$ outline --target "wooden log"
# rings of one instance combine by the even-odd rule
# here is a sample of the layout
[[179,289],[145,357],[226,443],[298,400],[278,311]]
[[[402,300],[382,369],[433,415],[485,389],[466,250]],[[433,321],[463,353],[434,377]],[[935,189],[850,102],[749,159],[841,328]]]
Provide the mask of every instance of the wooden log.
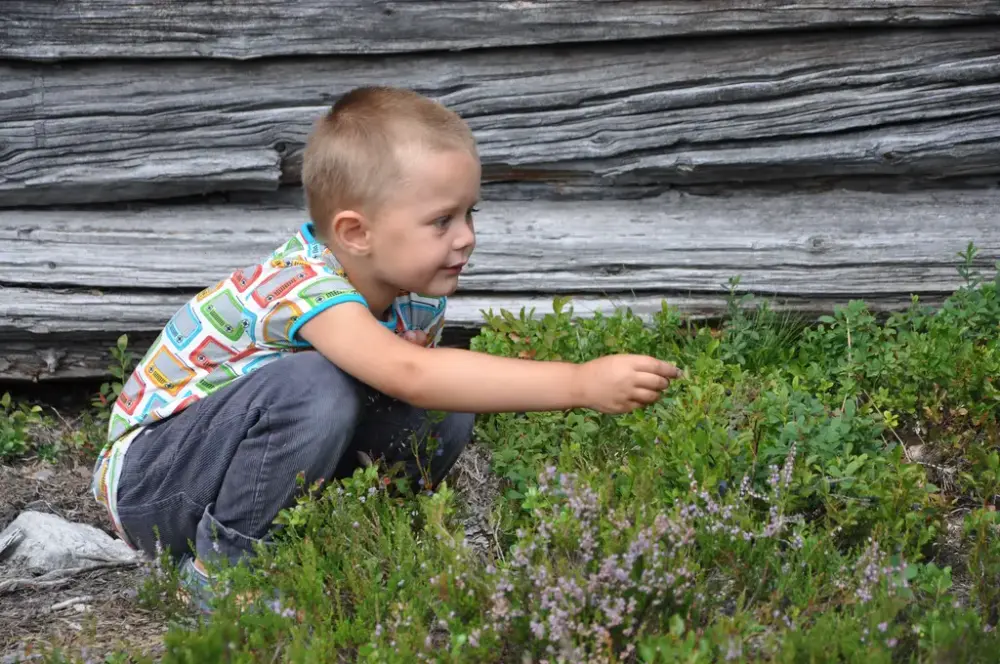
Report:
[[[109,365],[116,364],[110,350],[116,346],[119,333],[101,332],[27,335],[17,335],[0,332],[0,341],[3,345],[3,353],[0,357],[0,387],[5,382],[19,383],[76,380],[103,380],[110,377]],[[446,330],[442,339],[442,346],[468,347],[469,341],[476,332],[476,328],[452,326]],[[141,356],[155,339],[156,332],[133,332],[128,333],[128,350],[137,358]],[[42,298],[52,294],[43,292]]]
[[[0,288],[0,295],[17,305],[0,307],[0,381],[34,382],[60,380],[103,379],[109,376],[110,351],[121,333],[128,333],[130,351],[141,356],[168,319],[187,298],[187,294],[77,292],[40,288],[9,288]],[[511,294],[483,295],[456,295],[449,304],[449,323],[442,340],[442,345],[464,347],[484,324],[483,311],[498,314],[503,310],[519,315],[522,310],[536,318],[552,312],[553,298],[548,296]],[[585,294],[574,297],[569,303],[575,316],[592,316],[599,311],[607,315],[625,307],[646,319],[667,305],[696,321],[718,317],[725,310],[726,300],[720,296],[693,297],[618,293],[601,296]],[[773,309],[805,316],[828,312],[841,301],[813,298],[785,298],[772,304]],[[910,298],[890,296],[879,298],[871,303],[871,309],[880,312],[896,311],[910,305]],[[921,301],[931,305],[939,303],[943,297],[933,295]]]
[[[703,197],[678,194],[640,201],[546,202],[484,202],[477,217],[477,248],[461,281],[462,291],[480,293],[578,293],[635,292],[713,295],[732,277],[741,276],[746,287],[758,293],[810,297],[871,297],[947,293],[959,284],[957,255],[971,240],[980,246],[986,268],[1000,252],[1000,192],[994,190],[887,194],[856,192],[762,196]],[[128,210],[0,210],[0,285],[110,290],[171,290],[193,293],[213,283],[232,270],[259,261],[278,246],[308,218],[301,208],[187,205]]]
[[480,0],[441,3],[430,0],[300,0],[292,4],[278,0],[245,0],[221,3],[204,0],[77,0],[6,0],[0,18],[0,57],[48,61],[73,58],[179,58],[202,57],[242,59],[292,55],[394,53],[413,51],[515,46],[781,30],[910,25],[935,25],[981,22],[1000,18],[1000,7],[995,0],[825,0],[800,4],[774,0],[538,0],[527,2],[499,2]]
[[[58,289],[0,287],[0,338],[0,381],[38,381],[106,378],[112,358],[110,351],[120,334],[128,333],[130,351],[141,356],[165,323],[189,295],[184,293],[86,292]],[[443,336],[442,345],[465,347],[484,322],[482,311],[535,309],[535,316],[551,312],[552,298],[509,296],[456,296],[449,304],[449,323]],[[648,315],[661,304],[657,298],[637,298],[627,294],[620,297],[583,297],[573,301],[575,311],[588,316],[597,310],[612,312],[616,307],[632,305],[637,314]],[[683,302],[688,311],[717,311],[720,305],[716,298]]]
[[299,180],[301,146],[314,120],[342,93],[358,85],[376,83],[412,87],[449,105],[466,117],[480,140],[486,182],[517,180],[572,187],[579,181],[641,187],[760,184],[887,176],[922,178],[995,177],[1000,170],[1000,48],[994,27],[974,27],[950,30],[901,30],[888,33],[812,33],[750,38],[729,37],[691,42],[601,44],[553,49],[527,48],[443,56],[432,54],[370,58],[344,57],[265,61],[82,62],[62,65],[0,64],[0,111],[7,140],[0,144],[0,207],[140,200],[240,190],[270,191]]
[[[467,335],[482,324],[481,310],[536,308],[538,313],[549,312],[554,295],[571,295],[577,313],[587,315],[625,305],[646,316],[667,303],[696,318],[718,316],[724,309],[726,280],[741,275],[741,290],[779,299],[778,307],[806,314],[826,312],[852,298],[866,299],[875,311],[901,310],[915,293],[927,304],[938,304],[960,285],[958,255],[973,240],[981,252],[973,267],[988,271],[1000,254],[1000,191],[893,193],[848,192],[773,196],[704,197],[677,195],[636,202],[485,204],[477,220],[478,248],[448,311],[451,327]],[[306,217],[299,207],[186,206],[130,210],[0,210],[0,379],[33,380],[100,377],[107,370],[107,350],[121,332],[137,338],[133,346],[140,352],[186,299],[233,268],[262,259]]]
[[[119,334],[127,332],[157,333],[193,293],[75,291],[70,289],[4,287],[5,301],[14,302],[0,310],[0,330],[9,336],[25,337],[24,333],[40,335],[93,334]],[[482,311],[492,308],[496,314],[502,308],[519,311],[523,307],[543,313],[550,312],[553,298],[549,296],[508,294],[492,295],[473,294],[469,295],[457,294],[448,300],[448,327],[479,328],[484,322]],[[574,310],[582,315],[591,315],[596,311],[611,311],[618,306],[633,306],[638,314],[647,315],[660,308],[661,298],[618,294],[603,296],[584,294],[574,299]],[[681,303],[686,313],[701,314],[717,311],[721,301],[718,297],[682,299]]]

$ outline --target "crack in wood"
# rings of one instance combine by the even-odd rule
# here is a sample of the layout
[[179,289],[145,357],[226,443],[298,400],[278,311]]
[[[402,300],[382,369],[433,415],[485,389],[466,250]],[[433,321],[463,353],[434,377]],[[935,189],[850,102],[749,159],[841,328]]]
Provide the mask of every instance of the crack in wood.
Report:
[[[554,193],[563,188],[610,192],[631,185],[653,193],[666,187],[723,186],[895,176],[921,179],[1000,176],[996,154],[1000,149],[1000,52],[993,27],[974,26],[945,30],[911,29],[892,31],[719,37],[690,43],[660,42],[654,47],[629,42],[547,49],[536,47],[442,55],[427,53],[381,57],[311,57],[243,62],[179,60],[70,63],[58,69],[46,64],[0,64],[0,109],[11,135],[0,155],[0,206],[163,199],[212,192],[271,190],[300,181],[302,145],[314,121],[342,91],[374,80],[410,87],[441,100],[468,119],[479,139],[486,181],[536,185]],[[60,104],[39,103],[37,83],[43,72],[48,96]],[[168,89],[152,85],[165,77],[180,82]],[[45,141],[37,138],[36,125],[45,129]]]
[[998,20],[1000,12],[994,0],[909,0],[820,0],[803,5],[789,4],[776,10],[757,0],[731,0],[723,9],[713,3],[678,0],[535,0],[530,6],[481,0],[441,3],[430,0],[414,0],[390,6],[356,0],[301,0],[293,5],[279,0],[222,3],[200,0],[166,3],[162,0],[136,0],[126,3],[105,0],[78,0],[71,11],[57,0],[5,0],[0,26],[5,38],[0,47],[0,57],[53,61],[74,58],[228,58],[236,61],[319,53],[384,54],[412,51],[443,52],[573,43],[588,46],[614,40],[673,39],[677,41],[738,33],[787,34],[797,31],[926,26],[982,24]]

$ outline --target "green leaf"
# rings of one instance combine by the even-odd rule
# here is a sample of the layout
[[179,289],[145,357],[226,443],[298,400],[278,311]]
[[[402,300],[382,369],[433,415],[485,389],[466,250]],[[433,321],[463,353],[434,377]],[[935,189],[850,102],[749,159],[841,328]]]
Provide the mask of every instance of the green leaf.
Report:
[[864,463],[867,459],[867,454],[863,454],[856,458],[849,463],[844,472],[845,475],[853,475]]
[[675,636],[678,637],[682,636],[685,630],[685,623],[682,617],[678,614],[672,614],[670,621],[670,633]]

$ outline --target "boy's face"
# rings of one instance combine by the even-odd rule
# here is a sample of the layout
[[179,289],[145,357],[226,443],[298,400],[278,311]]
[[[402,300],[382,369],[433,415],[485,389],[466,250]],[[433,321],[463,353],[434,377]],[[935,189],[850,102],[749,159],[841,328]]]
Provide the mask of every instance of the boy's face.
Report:
[[475,156],[464,150],[435,151],[419,148],[403,151],[403,179],[378,213],[370,227],[371,265],[379,281],[395,288],[432,296],[448,296],[456,290],[459,277],[475,246],[473,209],[479,198],[481,167]]

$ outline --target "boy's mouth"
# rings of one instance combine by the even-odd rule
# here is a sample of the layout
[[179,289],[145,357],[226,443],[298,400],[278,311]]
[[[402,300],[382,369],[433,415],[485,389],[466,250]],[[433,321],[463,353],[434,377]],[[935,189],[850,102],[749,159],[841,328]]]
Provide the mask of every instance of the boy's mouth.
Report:
[[458,274],[462,272],[468,261],[464,261],[462,262],[446,266],[444,270],[450,274]]

